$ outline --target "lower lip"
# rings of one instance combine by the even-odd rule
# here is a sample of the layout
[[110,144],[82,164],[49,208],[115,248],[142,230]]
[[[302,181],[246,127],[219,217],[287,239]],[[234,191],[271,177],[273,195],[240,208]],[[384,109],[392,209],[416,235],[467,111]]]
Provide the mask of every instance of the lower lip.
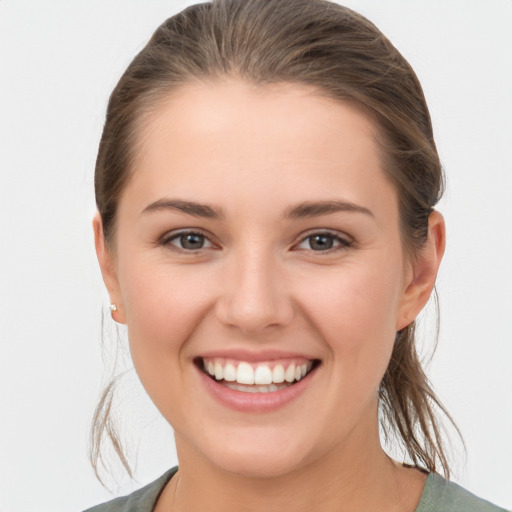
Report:
[[201,379],[207,389],[214,398],[223,405],[236,410],[244,412],[268,412],[276,410],[291,402],[302,394],[310,384],[314,373],[316,373],[316,368],[312,370],[302,379],[289,387],[276,391],[264,393],[255,393],[238,391],[227,387],[211,378],[198,368]]

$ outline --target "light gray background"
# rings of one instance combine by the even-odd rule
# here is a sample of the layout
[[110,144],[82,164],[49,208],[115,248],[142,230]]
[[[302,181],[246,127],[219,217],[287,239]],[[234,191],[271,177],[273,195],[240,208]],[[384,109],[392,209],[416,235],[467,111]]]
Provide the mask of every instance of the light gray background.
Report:
[[[161,21],[191,2],[148,0],[0,0],[0,512],[79,510],[110,497],[95,480],[86,455],[88,427],[104,374],[100,345],[102,311],[106,311],[107,301],[95,260],[90,222],[93,214],[93,169],[107,98],[124,68]],[[448,224],[448,247],[439,280],[442,328],[438,350],[429,369],[435,386],[461,428],[467,444],[467,458],[456,454],[456,481],[502,506],[512,507],[511,475],[512,451],[512,237],[511,233],[512,151],[512,2],[508,0],[350,0],[345,3],[366,15],[385,32],[416,69],[430,105],[440,154],[448,177],[448,191],[440,207]],[[121,478],[117,492],[126,492],[154,478],[176,462],[171,433],[138,385],[132,371],[124,380],[118,405],[132,455],[138,456],[137,483]]]

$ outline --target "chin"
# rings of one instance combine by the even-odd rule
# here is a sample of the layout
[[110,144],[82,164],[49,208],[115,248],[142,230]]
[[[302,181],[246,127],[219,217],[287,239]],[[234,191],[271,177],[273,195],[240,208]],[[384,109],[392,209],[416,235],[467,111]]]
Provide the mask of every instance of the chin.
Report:
[[281,457],[277,457],[256,456],[244,457],[239,455],[237,456],[226,458],[218,466],[226,472],[248,478],[274,478],[283,476],[291,473],[300,466],[300,460],[291,460]]
[[292,473],[304,464],[308,450],[305,443],[295,443],[289,439],[261,439],[257,441],[238,443],[218,444],[219,449],[206,455],[216,466],[226,472],[250,478],[273,478]]

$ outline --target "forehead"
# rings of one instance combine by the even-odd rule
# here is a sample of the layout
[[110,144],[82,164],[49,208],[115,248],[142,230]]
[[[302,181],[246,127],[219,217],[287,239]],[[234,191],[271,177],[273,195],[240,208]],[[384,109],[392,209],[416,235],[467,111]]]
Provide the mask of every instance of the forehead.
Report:
[[155,151],[158,144],[164,142],[170,150],[195,144],[197,149],[214,145],[220,150],[228,147],[232,155],[266,143],[266,150],[263,155],[276,156],[276,146],[284,150],[292,148],[298,150],[296,143],[300,139],[303,157],[312,149],[314,154],[321,152],[328,159],[332,150],[342,150],[356,142],[365,144],[370,152],[375,152],[374,137],[375,127],[364,110],[346,102],[338,102],[323,95],[315,88],[297,84],[286,83],[258,86],[242,80],[225,78],[216,81],[191,83],[180,87],[165,98],[147,115],[142,118],[138,128],[140,145],[139,158]]
[[255,194],[264,194],[268,199],[274,195],[276,201],[290,201],[311,200],[311,194],[334,199],[336,195],[354,202],[375,202],[377,189],[391,186],[381,168],[379,149],[374,137],[375,128],[370,118],[356,107],[321,96],[314,88],[293,84],[254,86],[236,78],[222,81],[188,84],[175,91],[162,101],[152,112],[141,119],[138,132],[139,144],[133,168],[133,187],[145,200],[156,199],[165,192],[177,196],[194,194],[192,199],[210,201],[214,192],[219,200],[232,201],[235,195],[239,201],[254,200]]

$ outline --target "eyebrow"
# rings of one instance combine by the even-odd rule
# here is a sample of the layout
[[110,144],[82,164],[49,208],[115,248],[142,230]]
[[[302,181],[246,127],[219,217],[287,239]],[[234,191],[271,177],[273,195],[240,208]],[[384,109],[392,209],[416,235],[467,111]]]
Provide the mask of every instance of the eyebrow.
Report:
[[171,209],[180,211],[189,215],[202,218],[215,219],[221,220],[224,219],[224,215],[221,209],[204,204],[188,201],[169,199],[164,198],[156,201],[147,206],[141,213],[144,214],[154,211]]
[[350,202],[337,200],[326,200],[328,201],[308,202],[304,202],[289,208],[285,212],[283,217],[288,218],[297,219],[302,218],[311,218],[338,212],[351,212],[362,213],[374,217],[374,214],[367,208]]
[[[325,201],[311,201],[300,203],[285,210],[283,217],[293,219],[312,218],[339,212],[349,212],[362,213],[374,217],[374,214],[367,208],[350,202],[337,200],[327,200]],[[186,214],[197,217],[210,219],[223,220],[225,216],[221,208],[205,204],[189,201],[163,198],[156,201],[147,206],[141,213],[144,214],[155,211],[171,209],[180,211]]]

